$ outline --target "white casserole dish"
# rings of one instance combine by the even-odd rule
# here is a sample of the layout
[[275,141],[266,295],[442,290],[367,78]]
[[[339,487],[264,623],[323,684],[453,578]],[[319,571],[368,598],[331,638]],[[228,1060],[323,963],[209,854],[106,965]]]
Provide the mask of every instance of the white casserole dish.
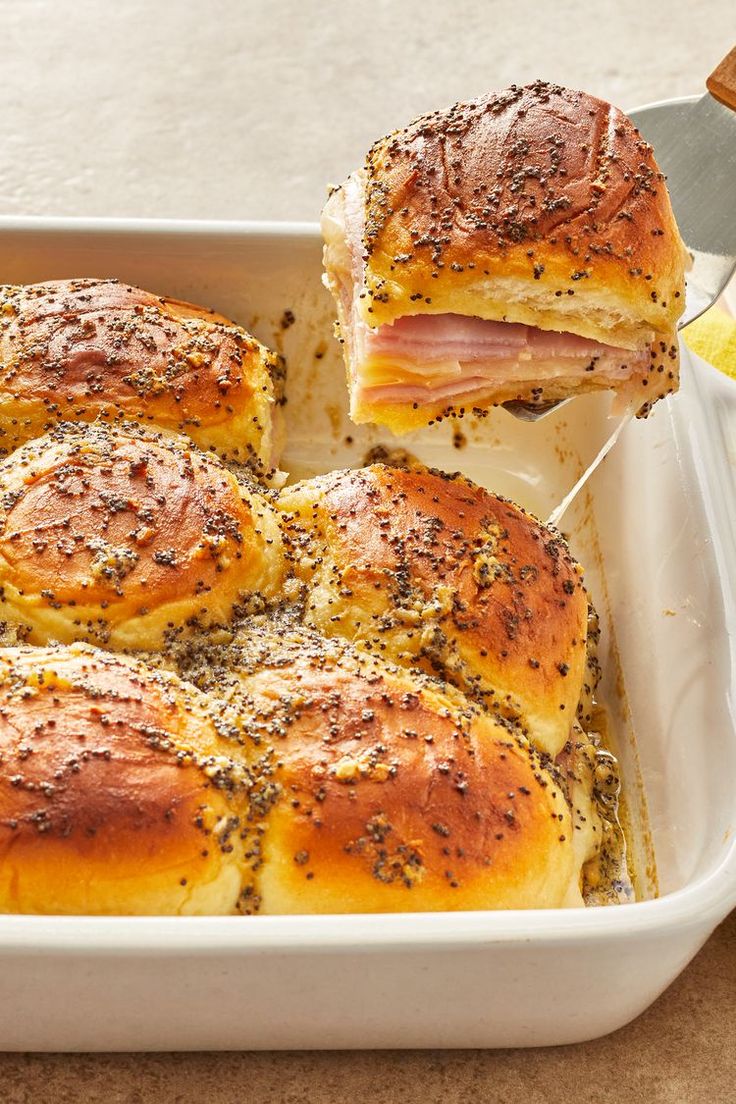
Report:
[[[734,659],[729,638],[734,627],[733,579],[736,560],[736,392],[732,383],[684,355],[682,392],[658,406],[648,422],[631,424],[562,525],[583,564],[603,622],[603,698],[610,710],[631,815],[633,852],[642,897],[654,892],[648,814],[661,896],[629,905],[585,910],[307,917],[115,918],[0,916],[0,1048],[4,1050],[177,1050],[190,1049],[525,1046],[578,1042],[611,1031],[637,1015],[673,980],[736,901],[736,733],[733,714]],[[435,466],[457,469],[546,517],[610,430],[607,396],[587,396],[534,426],[515,422],[502,410],[477,426],[459,424],[468,444],[453,448],[451,424],[399,441],[347,422],[343,366],[331,334],[332,303],[320,285],[320,239],[310,225],[5,219],[0,220],[0,282],[28,282],[79,275],[114,276],[150,289],[214,306],[282,349],[289,362],[286,469],[301,475],[358,462],[372,443],[403,444]]]

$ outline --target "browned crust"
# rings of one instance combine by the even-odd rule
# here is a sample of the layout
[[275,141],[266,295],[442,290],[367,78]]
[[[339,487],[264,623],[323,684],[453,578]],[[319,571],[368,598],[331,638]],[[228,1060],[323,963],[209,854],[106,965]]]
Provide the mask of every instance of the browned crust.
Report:
[[277,524],[267,500],[257,493],[248,494],[216,459],[200,452],[183,439],[152,433],[129,422],[125,428],[65,424],[0,462],[0,493],[4,496],[0,513],[0,616],[28,626],[32,641],[89,639],[115,646],[160,647],[166,636],[190,623],[208,624],[228,616],[234,602],[255,592],[275,590],[280,577]]
[[77,279],[25,286],[0,286],[0,443],[6,451],[62,420],[131,419],[186,433],[202,447],[251,465],[262,473],[272,466],[271,408],[279,400],[283,371],[277,357],[228,319],[204,308],[149,293],[113,280]]
[[[627,117],[616,108],[588,94],[538,81],[523,87],[514,87],[426,115],[374,144],[366,159],[367,185],[364,249],[367,256],[365,320],[374,326],[407,314],[454,309],[448,304],[480,280],[498,275],[516,277],[551,295],[586,298],[614,294],[634,316],[658,333],[671,333],[684,305],[683,250],[664,182],[650,148]],[[469,290],[467,314],[484,314],[473,308]]]
[[283,795],[270,814],[264,845],[264,865],[259,877],[264,912],[333,912],[560,906],[577,883],[569,810],[557,780],[525,742],[488,716],[462,708],[415,677],[376,666],[357,673],[342,666],[323,670],[298,657],[293,664],[279,670],[263,670],[249,680],[261,722],[274,734],[274,764]]
[[587,597],[579,571],[563,539],[511,503],[461,478],[420,470],[404,471],[377,465],[357,471],[338,472],[285,490],[280,505],[287,515],[292,553],[298,571],[310,581],[306,618],[329,635],[346,635],[374,653],[436,673],[504,715],[520,717],[528,726],[530,738],[551,754],[557,754],[567,738],[581,692],[586,652]]
[[216,911],[235,912],[241,887],[250,879],[245,838],[253,779],[246,762],[253,757],[234,713],[173,677],[83,646],[55,649],[0,649],[0,911],[69,912],[186,912],[191,894],[217,881],[230,864],[234,870],[211,901]]

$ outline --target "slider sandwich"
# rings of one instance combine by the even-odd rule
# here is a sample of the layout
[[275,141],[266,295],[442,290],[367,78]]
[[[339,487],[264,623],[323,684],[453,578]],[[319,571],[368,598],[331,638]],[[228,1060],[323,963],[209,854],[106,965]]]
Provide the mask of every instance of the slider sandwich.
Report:
[[364,164],[331,194],[323,214],[325,280],[336,301],[354,422],[379,422],[400,433],[451,415],[517,400],[538,407],[590,391],[613,390],[621,407],[645,415],[655,401],[678,388],[677,320],[683,310],[686,253],[675,222],[664,181],[647,143],[621,111],[587,94],[539,81],[428,114],[373,144]]

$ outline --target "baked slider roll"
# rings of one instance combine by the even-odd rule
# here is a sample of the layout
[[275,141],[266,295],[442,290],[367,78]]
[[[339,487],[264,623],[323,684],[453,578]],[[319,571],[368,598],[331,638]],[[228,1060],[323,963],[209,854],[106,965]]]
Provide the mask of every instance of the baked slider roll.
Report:
[[244,487],[215,457],[201,453],[186,438],[149,431],[131,422],[119,427],[66,423],[0,461],[0,621],[18,629],[21,639],[37,644],[85,640],[115,649],[160,649],[168,639],[196,628],[226,623],[237,603],[259,602],[277,593],[283,576],[278,519],[266,496]]
[[503,716],[523,720],[534,743],[554,758],[566,743],[581,694],[586,660],[587,598],[579,569],[562,538],[513,504],[459,477],[419,469],[399,470],[378,464],[356,471],[337,472],[285,488],[278,501],[285,517],[287,550],[296,574],[308,584],[304,618],[327,635],[343,635],[372,653],[437,674]]
[[625,114],[588,94],[537,81],[429,114],[373,144],[364,165],[332,193],[323,214],[325,280],[336,299],[354,422],[379,422],[400,433],[448,415],[516,400],[539,406],[600,388],[617,391],[622,405],[646,414],[652,403],[678,387],[678,348],[674,326],[684,307],[684,247],[676,227],[666,187],[651,150]]
[[237,714],[172,676],[152,672],[140,663],[78,644],[69,648],[13,648],[0,650],[0,912],[55,914],[232,914],[248,899],[258,859],[259,824],[270,784],[259,781],[259,751],[250,747]]
[[263,863],[258,874],[259,903],[263,913],[328,913],[561,907],[581,904],[582,862],[597,850],[597,825],[594,817],[584,821],[574,815],[565,793],[563,776],[517,732],[417,675],[375,664],[359,667],[324,663],[309,650],[296,653],[289,665],[260,671],[245,682],[252,691],[251,707],[258,726],[273,739],[273,768],[280,795],[271,808],[261,846]]
[[0,286],[0,447],[6,452],[63,420],[133,420],[186,433],[202,448],[250,465],[260,476],[268,473],[277,460],[278,444],[273,417],[282,394],[283,363],[241,328],[220,315],[177,300],[160,297],[113,280],[76,279],[26,286]]

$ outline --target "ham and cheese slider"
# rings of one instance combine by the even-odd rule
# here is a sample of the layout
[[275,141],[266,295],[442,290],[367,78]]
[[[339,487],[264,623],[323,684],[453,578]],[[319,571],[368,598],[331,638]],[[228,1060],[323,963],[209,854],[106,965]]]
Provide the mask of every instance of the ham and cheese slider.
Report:
[[168,673],[150,670],[144,663],[76,643],[70,647],[0,648],[0,913],[123,915],[226,915],[247,910],[258,860],[258,828],[264,802],[259,749],[251,744],[240,718],[233,710]]
[[400,470],[377,464],[355,471],[337,471],[283,489],[277,502],[284,521],[284,544],[296,574],[306,582],[305,621],[328,637],[340,636],[368,653],[440,678],[498,717],[522,725],[533,744],[554,759],[569,739],[586,672],[588,600],[580,569],[562,538],[512,503],[462,478],[424,469]]
[[674,220],[666,187],[650,149],[629,119],[617,109],[585,93],[538,81],[427,115],[373,144],[364,165],[332,193],[323,213],[325,279],[336,300],[354,422],[377,422],[401,433],[443,417],[517,400],[537,407],[591,390],[618,391],[622,405],[642,414],[678,385],[677,320],[684,307],[685,251]]
[[0,456],[64,421],[121,423],[128,420],[186,434],[202,449],[249,466],[259,478],[271,475],[278,458],[284,363],[234,322],[205,308],[151,293],[116,280],[82,278],[22,286],[0,285]]
[[200,452],[184,436],[150,431],[132,422],[117,426],[65,423],[0,460],[0,623],[11,638],[36,643],[88,641],[114,650],[129,649],[163,650],[179,637],[210,626],[227,624],[237,605],[278,595],[283,572],[278,518],[265,495],[240,483],[216,457]]
[[260,753],[260,784],[251,795],[251,807],[265,803],[254,884],[243,895],[240,909],[268,914],[345,913],[560,907],[580,905],[589,862],[599,852],[603,827],[593,799],[590,751],[584,737],[571,741],[554,761],[517,727],[474,703],[450,685],[335,638],[323,636],[284,612],[276,618],[258,615],[240,624],[232,646],[187,651],[184,672],[210,701],[224,700],[240,714],[249,745]]

